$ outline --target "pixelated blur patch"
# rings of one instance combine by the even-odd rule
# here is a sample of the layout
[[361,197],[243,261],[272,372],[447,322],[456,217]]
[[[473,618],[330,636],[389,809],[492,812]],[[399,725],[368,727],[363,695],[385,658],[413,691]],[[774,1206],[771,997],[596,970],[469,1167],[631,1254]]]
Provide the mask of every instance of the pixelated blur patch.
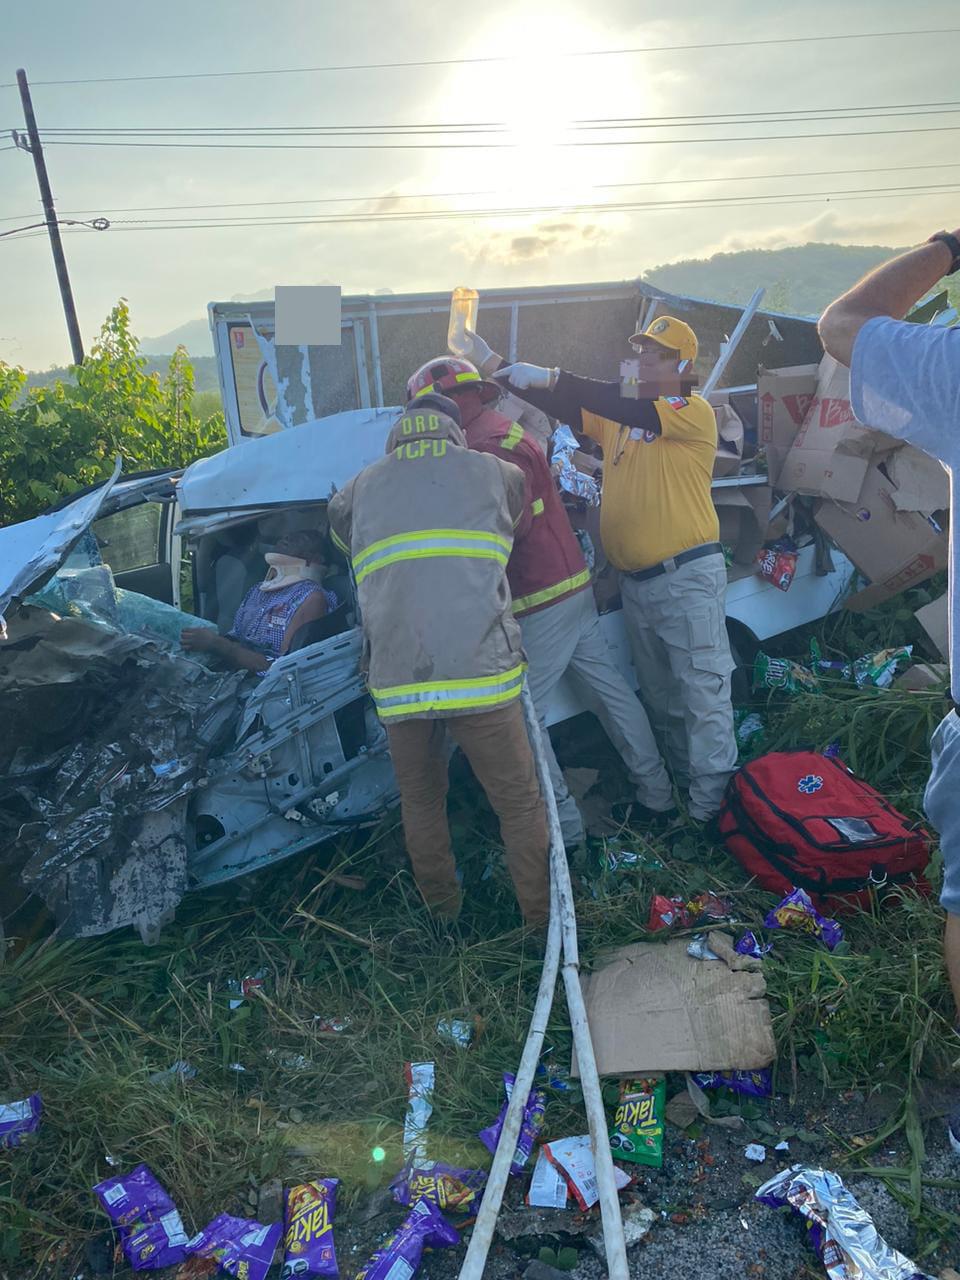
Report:
[[301,346],[339,346],[341,342],[341,287],[329,285],[301,286],[277,286],[275,288],[275,340],[278,345]]

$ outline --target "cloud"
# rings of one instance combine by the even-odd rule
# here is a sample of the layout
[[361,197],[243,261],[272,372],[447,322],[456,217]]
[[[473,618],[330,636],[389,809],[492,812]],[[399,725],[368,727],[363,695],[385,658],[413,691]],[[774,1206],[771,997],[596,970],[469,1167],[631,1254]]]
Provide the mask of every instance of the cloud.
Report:
[[538,224],[525,234],[512,234],[508,232],[495,232],[480,239],[474,238],[460,242],[453,248],[472,260],[475,266],[488,263],[507,266],[548,257],[564,256],[603,245],[608,237],[607,229],[595,223],[549,222]]

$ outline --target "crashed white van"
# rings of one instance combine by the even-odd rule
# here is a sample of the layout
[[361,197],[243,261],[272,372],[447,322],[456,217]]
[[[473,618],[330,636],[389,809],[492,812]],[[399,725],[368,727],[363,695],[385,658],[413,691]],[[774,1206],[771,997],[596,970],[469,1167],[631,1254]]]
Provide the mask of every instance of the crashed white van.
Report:
[[[324,528],[326,500],[355,473],[382,454],[397,408],[354,410],[246,441],[175,474],[113,479],[33,520],[0,530],[0,612],[7,626],[0,647],[0,711],[7,731],[0,752],[0,900],[8,917],[25,893],[40,894],[58,918],[62,936],[88,936],[133,924],[145,941],[153,939],[185,893],[247,874],[381,818],[398,800],[386,740],[359,673],[360,630],[347,571],[335,581],[341,607],[294,639],[294,649],[259,676],[211,670],[179,647],[179,631],[198,620],[181,607],[182,578],[197,617],[225,630],[245,590],[263,577],[262,545],[287,528]],[[848,562],[817,576],[813,545],[801,548],[797,576],[787,594],[748,571],[731,576],[727,611],[740,649],[827,613],[845,594]],[[603,616],[609,642],[624,670],[630,670],[620,612],[615,606]],[[582,710],[572,689],[561,685],[550,712],[553,723]],[[234,560],[230,576],[219,572],[228,556]],[[186,550],[190,575],[180,572]]]

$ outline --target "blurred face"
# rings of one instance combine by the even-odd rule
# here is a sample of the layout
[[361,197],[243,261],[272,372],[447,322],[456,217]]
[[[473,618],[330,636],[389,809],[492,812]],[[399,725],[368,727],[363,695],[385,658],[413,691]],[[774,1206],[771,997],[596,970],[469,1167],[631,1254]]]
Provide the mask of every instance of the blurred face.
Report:
[[679,354],[674,350],[663,346],[652,339],[642,338],[633,343],[639,369],[639,375],[642,380],[653,380],[676,372],[679,362]]
[[483,400],[479,391],[474,388],[468,388],[464,390],[456,392],[453,397],[460,410],[462,425],[465,427],[478,417],[485,407]]

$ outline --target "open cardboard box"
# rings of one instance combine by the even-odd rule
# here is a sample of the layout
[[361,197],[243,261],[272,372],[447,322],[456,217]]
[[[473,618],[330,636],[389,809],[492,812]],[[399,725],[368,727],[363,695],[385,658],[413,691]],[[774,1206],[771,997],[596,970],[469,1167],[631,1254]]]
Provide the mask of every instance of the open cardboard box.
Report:
[[720,542],[732,548],[734,563],[741,565],[751,565],[765,540],[772,501],[772,489],[767,485],[751,485],[741,488],[727,488],[715,490],[712,495],[720,526]]
[[871,463],[887,451],[898,447],[899,442],[858,422],[850,405],[849,370],[829,356],[825,356],[819,368],[816,392],[779,473],[778,487],[785,490],[833,499],[840,502],[856,502],[864,485]]
[[783,464],[816,394],[818,365],[804,365],[769,370],[761,367],[758,377],[758,443],[765,450],[768,480],[775,487],[779,487],[779,479]]
[[[815,515],[816,522],[870,581],[870,586],[846,601],[846,607],[856,612],[863,612],[906,589],[922,582],[947,565],[948,539],[944,527],[947,517],[918,510],[904,510],[902,504],[918,500],[926,503],[926,496],[917,498],[899,490],[891,475],[899,470],[901,475],[914,475],[912,459],[898,459],[894,455],[869,462],[863,484],[856,500],[851,502],[823,502]],[[909,446],[900,446],[902,450],[917,453]]]

